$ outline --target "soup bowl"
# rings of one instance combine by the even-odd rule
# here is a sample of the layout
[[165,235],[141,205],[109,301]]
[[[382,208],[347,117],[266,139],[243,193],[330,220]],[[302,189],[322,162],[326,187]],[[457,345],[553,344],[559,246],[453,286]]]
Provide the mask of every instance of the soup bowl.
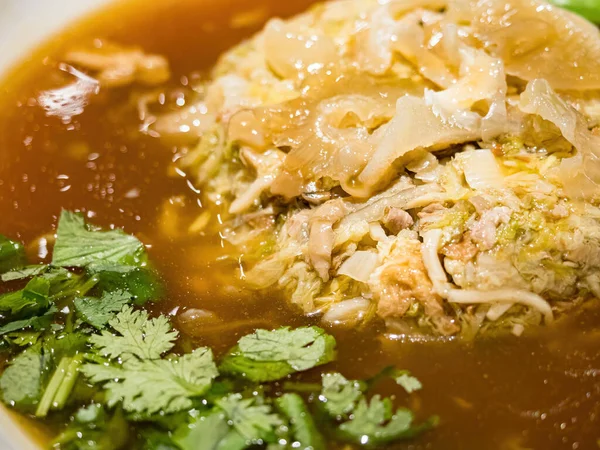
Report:
[[[428,412],[430,404],[443,420],[438,434],[423,435],[423,439],[432,439],[419,447],[419,444],[415,448],[520,448],[521,439],[528,431],[533,435],[533,444],[522,445],[533,448],[554,448],[554,445],[535,445],[535,442],[547,442],[553,444],[559,442],[567,443],[567,438],[580,439],[578,433],[587,433],[584,437],[588,442],[596,442],[595,431],[585,431],[586,425],[579,425],[579,418],[587,414],[587,408],[591,411],[597,409],[597,397],[589,397],[588,391],[598,395],[597,382],[591,377],[580,385],[569,384],[562,376],[573,370],[576,375],[581,367],[578,364],[588,365],[587,351],[591,356],[590,361],[597,361],[600,356],[590,338],[576,333],[575,321],[563,323],[555,332],[550,327],[538,336],[528,332],[521,338],[525,325],[515,324],[510,330],[499,330],[505,333],[495,341],[485,340],[475,345],[469,341],[473,336],[465,337],[466,342],[461,339],[464,336],[454,336],[460,330],[454,321],[454,316],[442,317],[449,320],[436,321],[440,329],[444,326],[444,336],[420,332],[416,327],[429,324],[413,323],[415,316],[424,312],[418,302],[412,304],[408,321],[383,321],[385,311],[382,310],[381,316],[369,323],[374,326],[363,326],[351,332],[348,331],[369,314],[371,318],[377,315],[371,305],[378,306],[372,299],[378,300],[377,297],[364,296],[343,299],[340,302],[323,306],[313,311],[304,311],[309,317],[301,317],[301,312],[286,308],[285,298],[271,297],[271,290],[258,295],[249,289],[244,290],[244,284],[240,283],[246,277],[241,258],[220,258],[228,266],[212,266],[210,271],[204,271],[207,254],[211,252],[209,237],[211,231],[205,231],[204,225],[198,225],[199,229],[194,229],[206,212],[210,213],[210,201],[203,203],[200,197],[191,194],[205,194],[205,188],[193,183],[196,167],[188,167],[184,170],[173,164],[183,160],[192,160],[186,157],[199,148],[194,144],[170,145],[169,132],[172,127],[163,133],[165,140],[156,139],[161,133],[147,133],[151,120],[145,121],[145,113],[154,114],[154,109],[146,109],[149,92],[159,92],[156,102],[165,107],[167,117],[185,118],[190,104],[194,113],[207,108],[196,108],[196,94],[202,95],[204,84],[197,85],[194,82],[202,83],[219,55],[259,29],[268,18],[280,16],[285,18],[306,8],[313,0],[289,0],[283,3],[281,0],[161,0],[147,3],[133,3],[132,0],[117,2],[112,0],[0,0],[0,79],[7,81],[0,87],[0,100],[9,100],[0,108],[0,211],[8,212],[0,221],[7,230],[0,229],[0,232],[20,241],[27,246],[30,241],[36,245],[27,247],[30,252],[38,251],[42,244],[44,252],[38,252],[39,260],[55,268],[64,266],[73,271],[73,267],[63,260],[62,266],[55,259],[50,259],[46,248],[46,237],[52,246],[52,235],[58,236],[57,243],[52,252],[55,253],[62,239],[60,230],[52,231],[60,210],[82,211],[90,219],[97,217],[100,225],[116,218],[111,227],[123,228],[127,232],[139,235],[141,242],[149,248],[168,289],[160,310],[181,334],[194,339],[194,342],[206,342],[207,346],[228,346],[229,339],[244,333],[223,330],[238,330],[238,328],[224,328],[233,321],[240,330],[247,329],[254,334],[257,328],[271,329],[291,323],[318,323],[339,338],[338,353],[340,356],[336,370],[354,378],[377,379],[380,375],[373,376],[376,370],[383,374],[396,373],[386,370],[397,365],[412,372],[422,380],[425,387],[422,398]],[[105,85],[95,91],[98,96],[98,103],[85,104],[87,115],[81,114],[79,122],[70,122],[70,117],[48,112],[52,108],[45,108],[42,94],[50,92],[44,85],[47,80],[50,86],[58,73],[72,68],[80,79],[88,79],[85,68],[81,72],[75,62],[71,68],[71,61],[61,56],[88,39],[98,48],[103,48],[103,41],[141,48],[146,55],[163,56],[168,60],[172,75],[177,75],[167,81],[178,84],[172,93],[168,85],[165,91],[157,91],[154,85],[144,87],[149,89],[146,91],[134,82],[132,89],[139,89],[136,92],[122,91],[123,85],[112,91],[116,102],[105,101],[108,98]],[[0,404],[0,450],[41,449],[64,426],[57,421],[66,418],[77,427],[78,414],[54,414],[46,420],[37,420],[33,427],[24,416],[15,414],[12,408]],[[402,228],[418,226],[408,213],[379,219],[386,226],[370,227],[366,245],[373,247],[372,251],[362,251],[360,256],[373,255],[379,252],[379,242],[392,242],[391,239],[396,239],[397,245],[394,249],[404,249],[393,256],[399,261],[398,264],[406,264],[404,252],[420,262],[423,259],[423,267],[414,270],[425,274],[421,279],[428,283],[425,264],[426,257],[435,271],[442,260],[437,253],[421,256],[421,242],[405,234]],[[577,400],[566,405],[565,414],[569,413],[580,428],[569,427],[561,437],[561,431],[568,424],[565,421],[559,427],[549,421],[535,425],[527,421],[553,405],[562,405],[565,398],[586,398],[589,404],[581,406]],[[493,306],[502,306],[491,311],[472,308],[468,311],[458,307],[461,313],[472,315],[481,324],[483,319],[482,312],[492,323],[508,310],[503,308],[509,300],[514,303],[514,290],[507,296],[508,289],[491,291],[500,297],[488,298],[484,303],[493,303]],[[482,167],[496,167],[496,157],[488,147],[475,148],[468,142],[461,154],[464,158],[479,158],[480,162],[491,163]],[[5,401],[15,398],[15,409],[32,404],[20,404],[20,398],[5,393],[28,384],[19,382],[22,378],[22,366],[14,364],[12,378],[16,383],[2,383],[2,393]],[[420,390],[421,382],[407,374],[395,377],[397,388],[404,395],[403,388],[409,396],[413,390]],[[289,52],[275,51],[276,58],[273,59],[280,64],[279,70],[290,70],[289,57],[292,53],[294,58],[302,54],[302,47],[291,47]],[[53,401],[59,405],[54,391],[46,388],[43,397],[46,401],[39,401],[36,417],[45,418]],[[443,280],[445,294],[454,294],[453,303],[477,303],[471,295],[464,301],[464,297],[458,296],[458,292],[474,294],[473,290],[461,290]],[[424,238],[423,247],[437,249],[440,246],[441,232],[439,230],[425,230],[429,243]],[[319,192],[308,192],[318,195],[309,197],[303,207],[311,215],[322,200],[329,201],[327,193],[319,198]],[[429,108],[419,100],[416,104],[414,96],[405,95],[389,104],[396,106],[397,111],[403,111],[400,100],[411,102],[419,112]],[[74,300],[75,309],[70,309],[70,303],[59,303],[52,299],[64,316],[74,317],[72,313],[82,314]],[[35,351],[39,352],[40,359],[35,361],[45,361],[53,346],[45,340],[48,335],[43,335],[43,347],[39,346]],[[356,79],[356,90],[372,92],[365,88],[374,83],[371,74]],[[374,104],[388,108],[387,95],[396,92],[391,86],[381,93]],[[178,126],[177,131],[186,134],[191,143],[195,138],[200,138],[200,143],[204,142],[204,137],[194,135],[189,126]],[[230,122],[222,118],[228,116],[229,110],[217,111],[219,120],[224,128],[223,134],[229,133]],[[112,106],[127,107],[134,114],[106,115]],[[545,300],[534,297],[535,306],[545,308],[545,321],[551,322],[552,312],[549,313]],[[181,116],[169,115],[170,101],[176,98],[177,106],[185,109]],[[479,176],[468,176],[463,159],[459,173],[463,173],[468,184],[477,184]],[[270,68],[262,73],[277,73],[277,65],[273,65],[268,58],[254,58]],[[139,209],[126,210],[128,194],[144,207]],[[430,305],[438,305],[433,287],[427,287],[431,297],[423,296],[423,306],[427,300],[433,300]],[[356,291],[345,290],[336,284],[329,292],[355,295]],[[361,208],[361,199],[347,200],[347,208]],[[533,326],[542,323],[540,314],[527,315]],[[424,192],[434,199],[441,188],[431,183],[433,190]],[[338,77],[335,85],[351,91],[343,80],[354,79]],[[323,78],[316,78],[328,89],[327,78],[317,68],[315,73]],[[590,319],[590,330],[597,331],[597,321],[600,313]],[[60,384],[65,372],[59,365],[52,376],[57,375]],[[465,217],[464,211],[477,218],[469,205],[465,210],[458,210],[459,217]],[[52,328],[52,336],[72,332],[60,328]],[[73,165],[60,167],[60,158],[70,158]],[[271,112],[275,118],[282,117],[286,126],[291,116],[278,116],[276,108]],[[130,429],[142,430],[145,424],[134,423],[132,417]],[[322,95],[328,100],[335,90],[323,89]],[[68,355],[61,358],[60,363],[66,360],[69,368],[74,360]],[[71,290],[71,297],[89,295],[74,289]],[[352,275],[364,284],[364,275],[356,271]],[[441,165],[435,167],[452,167],[449,162],[438,162],[437,157],[432,159]],[[245,64],[230,64],[241,71],[248,70]],[[274,21],[266,28],[271,31],[276,30],[278,21]],[[130,135],[122,131],[130,131],[139,141],[127,141]],[[338,275],[354,279],[349,272],[343,273],[340,266]],[[377,8],[388,8],[385,0],[379,0]],[[222,87],[223,92],[229,90],[232,96],[238,95],[229,86]],[[222,298],[214,298],[211,283],[220,289],[214,289]],[[83,381],[97,383],[87,372]],[[226,78],[219,74],[219,66],[212,72],[214,77]],[[294,71],[303,65],[301,60],[294,61]],[[163,92],[174,95],[165,104]],[[439,171],[433,175],[433,183],[442,178]],[[143,433],[136,433],[131,440],[142,440]],[[549,215],[568,214],[559,208]],[[122,384],[127,377],[110,377]],[[220,274],[215,267],[224,267],[228,273]],[[340,200],[338,190],[330,194],[337,197],[331,202]],[[399,193],[392,191],[383,200],[391,198]],[[100,14],[95,12],[110,3],[109,7]],[[260,297],[261,305],[248,301]],[[368,279],[371,282],[374,266],[368,272]],[[312,104],[312,98],[306,99],[307,110]],[[131,223],[137,221],[140,227],[131,229]],[[135,383],[141,384],[139,372],[135,377]],[[130,16],[122,14],[124,8],[129,8]],[[194,120],[194,126],[200,128],[201,120]],[[271,41],[279,43],[281,36],[275,34],[275,39]],[[195,205],[199,205],[201,213],[198,218]],[[334,58],[324,49],[328,61]],[[473,207],[483,207],[480,202],[473,203]],[[563,356],[559,359],[555,355],[564,350]],[[38,168],[42,175],[36,178],[35,172]],[[454,447],[446,443],[455,438]],[[69,436],[78,436],[81,439],[81,433],[71,433]],[[287,206],[296,215],[293,204]],[[386,281],[379,271],[381,284]],[[561,337],[567,334],[571,337],[567,341]],[[222,360],[230,354],[216,356]],[[137,295],[130,295],[129,300],[137,299]],[[413,384],[406,387],[407,377]],[[469,117],[480,112],[469,111]],[[75,267],[88,267],[79,262]],[[0,343],[5,340],[0,330]],[[472,430],[472,423],[477,422],[477,428]],[[478,223],[486,225],[482,216]],[[231,160],[218,163],[226,166]],[[40,370],[43,377],[49,370]],[[108,159],[118,153],[120,158]],[[321,424],[324,428],[331,425],[326,422]],[[105,433],[102,437],[112,436],[113,433]],[[199,100],[208,103],[207,96]],[[90,345],[91,351],[101,353]],[[261,42],[261,35],[253,42]],[[489,56],[482,60],[489,64]],[[276,307],[274,301],[283,300]],[[287,109],[282,108],[282,114],[287,114]],[[76,197],[83,193],[81,202]],[[427,423],[434,424],[437,420],[430,420]],[[525,3],[538,0],[521,0]],[[280,50],[276,44],[271,49]],[[273,143],[276,151],[280,145]],[[35,383],[40,378],[31,377]],[[421,399],[412,403],[420,405]],[[94,428],[94,433],[104,428]],[[161,189],[153,188],[162,183]],[[187,136],[179,136],[183,142]],[[425,166],[432,164],[430,158]],[[96,184],[89,181],[102,180]],[[314,60],[314,55],[305,61]],[[272,397],[268,397],[269,402],[274,402]],[[326,64],[320,65],[326,68],[331,67]],[[100,328],[89,321],[89,325]],[[394,278],[390,277],[391,283],[395,283]],[[212,79],[218,87],[218,80]],[[56,180],[70,180],[68,183]],[[227,334],[221,343],[221,336]],[[42,389],[36,388],[36,395]],[[596,418],[589,418],[591,424]],[[94,427],[101,421],[94,421]],[[136,64],[135,73],[140,69]],[[383,392],[387,389],[384,381]],[[311,11],[321,11],[318,7]],[[157,112],[161,108],[155,104]],[[387,259],[387,254],[379,255]],[[431,277],[431,281],[441,282]],[[497,0],[499,3],[510,0]],[[92,397],[95,404],[98,398]],[[228,62],[227,57],[220,60]],[[517,293],[522,296],[523,292],[520,290]],[[9,308],[4,305],[3,312]],[[256,143],[259,148],[264,144]],[[310,64],[310,68],[319,64]],[[105,180],[99,177],[107,175]],[[475,192],[478,186],[472,186]],[[78,404],[69,404],[69,408]],[[287,32],[286,39],[291,39]],[[417,207],[413,208],[415,216]],[[152,198],[150,203],[145,199]],[[327,74],[338,72],[328,71]],[[218,221],[222,224],[219,214]],[[541,12],[537,10],[532,15]],[[57,297],[58,294],[47,297]]]

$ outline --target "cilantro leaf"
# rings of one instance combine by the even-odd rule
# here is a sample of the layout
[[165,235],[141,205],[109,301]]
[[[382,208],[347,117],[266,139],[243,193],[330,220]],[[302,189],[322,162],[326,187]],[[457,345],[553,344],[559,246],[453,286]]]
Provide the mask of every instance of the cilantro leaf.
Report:
[[74,278],[80,278],[70,272],[66,269],[61,267],[55,267],[47,265],[30,265],[6,273],[2,275],[2,281],[11,281],[24,279],[34,277],[40,277],[47,280],[52,283],[57,283]]
[[134,299],[135,304],[140,305],[150,300],[157,300],[162,294],[162,287],[155,273],[147,267],[138,267],[127,265],[105,264],[93,264],[87,268],[88,275],[98,278],[98,283],[96,287],[103,292],[121,291],[128,291]]
[[287,326],[273,331],[258,330],[241,338],[238,344],[241,351],[246,357],[255,361],[285,361],[297,371],[307,370],[317,365],[328,349],[328,344],[333,338],[317,327],[303,327],[291,330]]
[[27,347],[36,343],[42,333],[38,331],[17,331],[15,332],[10,332],[3,336],[5,342],[13,346],[22,347]]
[[54,316],[58,311],[55,306],[51,306],[46,312],[39,316],[35,316],[25,319],[18,320],[10,322],[0,327],[0,335],[1,335],[28,328],[37,331],[47,329],[50,325]]
[[189,424],[182,425],[175,431],[173,441],[183,450],[242,450],[248,447],[246,439],[240,435],[237,431],[228,424],[228,420],[225,414],[222,410],[216,409],[209,414],[200,416]]
[[333,417],[342,416],[351,413],[354,409],[359,398],[362,396],[364,388],[358,381],[349,381],[344,376],[339,373],[328,373],[322,375],[322,386],[323,386],[319,400],[323,402],[324,409]]
[[75,419],[78,423],[83,424],[92,423],[97,421],[104,416],[104,411],[103,406],[97,403],[94,403],[81,408],[77,411],[75,415]]
[[43,278],[32,278],[23,289],[17,291],[4,294],[0,296],[0,311],[9,313],[14,315],[22,312],[26,315],[34,314],[42,309],[46,309],[49,305],[50,282]]
[[43,344],[46,353],[52,355],[53,362],[57,362],[66,356],[72,356],[85,350],[88,342],[89,336],[81,332],[69,332],[71,333],[52,334],[45,337]]
[[161,355],[171,349],[177,336],[177,332],[173,331],[166,317],[162,316],[150,320],[146,311],[134,311],[130,306],[126,306],[108,323],[119,335],[114,335],[104,330],[101,335],[91,335],[90,340],[99,353],[112,359],[120,359],[123,364],[85,364],[82,370],[92,383],[102,383],[106,391],[108,405],[113,406],[121,401],[124,409],[129,412],[149,415],[159,412],[167,414],[190,408],[192,404],[191,398],[201,395],[207,391],[213,380],[218,374],[211,350],[206,348],[199,348],[190,354],[165,360],[160,360]]
[[422,388],[422,385],[418,379],[411,375],[410,371],[406,370],[400,370],[393,366],[387,366],[381,370],[378,374],[366,381],[369,387],[371,387],[375,385],[379,380],[386,378],[393,378],[399,386],[403,387],[405,391],[409,394]]
[[11,240],[0,234],[0,272],[5,272],[17,267],[19,267],[25,264],[25,254],[23,245]]
[[49,266],[45,265],[31,265],[29,266],[21,267],[17,269],[14,269],[5,273],[1,275],[1,280],[5,282],[10,281],[23,279],[28,278],[42,274],[48,270]]
[[[87,278],[81,275],[74,274],[63,268],[57,268],[45,266],[35,266],[35,270],[30,271],[24,274],[28,276],[35,273],[35,277],[31,279],[23,289],[16,291],[4,294],[0,296],[0,311],[16,314],[23,310],[34,309],[26,312],[25,315],[31,314],[49,306],[50,301],[60,300],[78,295],[83,295],[93,287],[98,281],[93,278]],[[40,267],[44,270],[38,270]],[[26,267],[23,271],[27,271]]]
[[206,348],[198,348],[190,354],[167,360],[143,360],[132,358],[125,360],[121,366],[98,364],[85,364],[82,368],[83,373],[89,378],[92,383],[103,383],[106,391],[108,407],[112,407],[121,401],[124,409],[129,412],[149,415],[160,412],[167,414],[191,408],[192,404],[191,398],[204,394],[210,386],[212,381],[218,374],[213,358],[212,351]]
[[283,424],[283,422],[279,416],[273,413],[271,407],[265,404],[256,405],[257,397],[244,399],[241,394],[231,394],[215,402],[217,406],[223,410],[230,422],[240,435],[250,443],[274,442],[275,438],[275,428]]
[[568,10],[583,17],[589,21],[597,25],[600,24],[600,8],[598,4],[595,0],[551,0],[549,3]]
[[101,231],[91,230],[86,226],[83,215],[63,210],[58,223],[56,241],[53,253],[52,265],[63,267],[83,267],[93,263],[110,263],[136,265],[140,264],[144,251],[143,245],[136,237],[127,234],[120,230]]
[[395,377],[395,380],[397,384],[403,387],[405,391],[409,394],[418,390],[422,389],[422,385],[420,381],[415,377],[411,375],[409,371],[398,371]]
[[339,427],[337,435],[339,439],[359,445],[380,446],[393,441],[410,438],[436,425],[438,420],[436,416],[417,426],[413,426],[413,415],[411,411],[405,408],[400,408],[393,414],[391,400],[387,398],[381,399],[379,395],[374,395],[369,403],[364,397],[360,400],[349,421],[342,423]]
[[44,381],[45,361],[41,344],[37,343],[16,356],[5,370],[0,378],[0,389],[2,393],[3,401],[7,404],[20,409],[30,410],[39,400],[42,394],[42,385]]
[[129,306],[124,306],[121,312],[114,318],[108,321],[109,325],[120,335],[115,335],[107,331],[102,331],[102,335],[94,335],[90,337],[90,342],[97,348],[99,353],[112,359],[121,358],[127,358],[134,355],[141,359],[156,359],[169,350],[174,346],[174,341],[178,335],[177,331],[171,331],[171,326],[167,318],[163,315],[150,320],[146,311],[141,310],[135,311]]
[[293,440],[290,444],[292,448],[297,448],[319,450],[325,450],[326,446],[325,442],[303,400],[298,394],[291,393],[287,393],[276,400],[276,404],[286,417],[290,423]]
[[247,358],[241,354],[238,347],[235,345],[221,361],[219,368],[220,372],[224,374],[241,376],[251,381],[259,383],[278,380],[283,378],[295,372],[286,362],[257,362]]
[[78,294],[83,294],[93,287],[95,280],[87,280],[82,276],[73,274],[64,269],[53,269],[30,280],[23,289],[0,296],[0,311],[8,313],[10,322],[0,326],[0,335],[27,328],[38,331],[49,327],[54,316],[58,311],[52,301],[68,298]]
[[102,329],[117,313],[121,311],[123,307],[131,301],[132,297],[129,292],[120,290],[112,292],[105,292],[101,298],[86,297],[76,298],[73,303],[80,319],[98,329]]
[[277,380],[295,372],[309,369],[329,362],[335,358],[335,339],[319,327],[303,327],[292,330],[287,326],[273,331],[258,330],[251,334],[241,338],[238,344],[226,355],[221,364],[220,368],[225,373],[241,375],[255,382],[261,382]]

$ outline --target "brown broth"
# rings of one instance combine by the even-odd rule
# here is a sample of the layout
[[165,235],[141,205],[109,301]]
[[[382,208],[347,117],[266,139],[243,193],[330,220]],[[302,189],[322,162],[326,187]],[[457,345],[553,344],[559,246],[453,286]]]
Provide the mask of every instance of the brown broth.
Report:
[[[165,202],[173,196],[182,196],[185,207],[173,209],[179,224],[187,224],[201,211],[196,194],[188,188],[185,179],[167,175],[174,151],[153,138],[129,132],[137,125],[134,113],[127,123],[124,114],[111,114],[111,107],[128,103],[129,93],[122,89],[93,101],[68,127],[53,117],[47,117],[32,100],[40,90],[55,84],[61,52],[75,43],[98,38],[142,46],[146,50],[168,56],[175,79],[209,67],[220,53],[257,29],[260,24],[234,30],[228,27],[232,14],[248,7],[263,8],[271,15],[286,15],[303,10],[311,1],[248,0],[193,0],[142,2],[135,0],[109,9],[54,38],[10,74],[0,87],[0,233],[27,243],[52,231],[61,208],[84,211],[95,224],[121,226],[151,245],[150,256],[164,276],[167,292],[157,309],[166,313],[191,307],[209,310],[221,317],[223,327],[236,324],[233,328],[195,330],[188,342],[194,345],[210,345],[220,352],[252,328],[306,324],[306,320],[289,310],[277,296],[262,296],[244,291],[235,279],[235,262],[209,263],[221,247],[215,239],[165,233],[160,221]],[[439,428],[397,448],[426,449],[596,449],[600,431],[600,310],[594,302],[574,316],[539,332],[526,332],[524,336],[480,339],[474,342],[419,343],[384,340],[375,330],[344,332],[332,330],[338,339],[340,357],[333,367],[349,377],[364,378],[391,364],[411,370],[423,383],[424,389],[410,398],[411,406],[422,415],[437,413],[442,419]],[[39,248],[28,248],[32,259],[45,260]],[[304,374],[304,378],[314,378],[318,372]],[[382,390],[391,393],[392,386],[383,386]]]

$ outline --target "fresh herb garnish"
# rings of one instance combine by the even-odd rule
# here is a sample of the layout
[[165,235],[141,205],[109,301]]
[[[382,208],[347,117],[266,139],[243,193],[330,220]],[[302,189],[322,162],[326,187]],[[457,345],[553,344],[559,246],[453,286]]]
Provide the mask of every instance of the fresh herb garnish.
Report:
[[291,438],[291,442],[288,443],[291,448],[299,448],[306,449],[311,448],[314,450],[322,450],[326,449],[325,441],[304,401],[298,394],[292,393],[287,393],[276,400],[276,405],[290,424]]
[[38,340],[42,332],[36,331],[17,331],[7,333],[3,336],[4,342],[11,346],[26,347],[35,344]]
[[22,313],[33,315],[43,309],[47,309],[49,305],[50,283],[47,279],[41,278],[32,278],[23,289],[17,291],[4,294],[0,296],[0,312],[5,312],[14,315]]
[[404,388],[407,393],[412,393],[421,389],[422,389],[422,384],[418,379],[411,375],[409,371],[398,371],[395,377],[396,383]]
[[100,330],[119,312],[132,300],[132,295],[126,291],[116,291],[114,292],[104,292],[101,298],[85,297],[81,297],[75,298],[74,303],[75,308],[80,319],[96,328]]
[[72,357],[63,357],[60,361],[48,383],[34,415],[38,417],[46,417],[51,408],[58,409],[62,409],[65,405],[74,386],[78,376],[79,367],[82,362],[82,354],[78,354]]
[[60,217],[56,235],[56,241],[53,252],[52,265],[60,267],[82,267],[97,263],[104,264],[111,263],[125,265],[140,265],[143,261],[144,249],[143,245],[138,239],[119,230],[102,231],[91,229],[86,226],[83,215],[63,210]]
[[49,265],[31,265],[29,266],[14,268],[2,274],[1,279],[4,282],[25,279],[42,274],[49,269]]
[[22,410],[29,411],[39,400],[43,391],[42,383],[44,382],[45,374],[45,358],[42,352],[42,344],[38,343],[26,349],[15,357],[8,367],[4,371],[0,380],[0,387],[4,403]]
[[274,331],[260,330],[239,340],[238,345],[232,349],[222,362],[220,368],[224,373],[237,374],[243,376],[252,381],[261,382],[277,380],[296,372],[306,370],[332,361],[335,357],[335,340],[323,330],[317,327],[302,327],[294,330],[284,327]]
[[177,336],[164,316],[149,320],[146,311],[134,311],[126,305],[115,318],[108,322],[118,335],[104,330],[101,335],[91,335],[90,340],[98,354],[115,361],[111,364],[85,364],[82,370],[92,383],[103,383],[107,394],[107,404],[111,407],[122,401],[125,411],[150,415],[157,412],[170,413],[190,408],[192,404],[191,398],[199,396],[205,393],[218,373],[210,349],[199,348],[188,354],[167,359],[160,359],[162,354],[171,349]]
[[570,10],[573,12],[582,16],[593,23],[600,24],[600,4],[595,0],[551,0],[550,3],[552,3],[563,8]]
[[376,446],[407,438],[436,425],[435,417],[415,426],[412,412],[405,408],[393,409],[391,400],[370,392],[381,377],[392,378],[410,394],[422,386],[409,372],[388,368],[366,381],[347,380],[341,373],[324,373],[320,383],[292,380],[290,376],[332,362],[336,356],[336,339],[319,327],[260,329],[242,337],[218,362],[209,348],[200,347],[182,354],[175,345],[179,335],[165,315],[152,316],[139,305],[160,298],[161,290],[156,273],[149,268],[142,243],[119,230],[101,231],[87,226],[80,214],[62,212],[51,265],[26,266],[23,259],[12,259],[1,280],[18,284],[20,288],[0,296],[0,330],[2,351],[12,356],[0,379],[1,398],[8,405],[41,418],[48,416],[69,417],[65,427],[52,443],[54,448],[73,450],[108,450],[134,448],[169,450],[242,450],[251,447],[321,449],[327,448],[325,436],[343,443]]
[[147,312],[142,310],[135,311],[130,307],[125,307],[109,324],[116,333],[109,331],[104,331],[99,335],[94,335],[89,339],[98,353],[110,359],[121,358],[125,360],[135,356],[142,360],[150,359],[158,359],[164,353],[170,350],[173,346],[178,333],[172,330],[169,321],[165,316],[149,319]]
[[271,406],[265,403],[257,404],[257,398],[243,398],[240,393],[235,393],[216,401],[216,406],[224,412],[228,421],[243,438],[249,444],[259,444],[263,442],[273,442],[275,439],[275,428],[283,424],[280,417],[272,411]]
[[150,300],[157,300],[162,294],[162,289],[156,275],[153,270],[147,267],[139,267],[127,265],[105,264],[95,264],[87,267],[87,274],[91,277],[97,278],[98,282],[96,286],[99,290],[104,292],[125,291],[131,294],[135,304],[140,305]]
[[213,450],[226,449],[228,450],[243,449],[247,447],[246,441],[228,422],[226,415],[222,410],[216,409],[208,414],[202,415],[192,419],[191,423],[182,425],[174,434],[174,441],[181,450],[195,450],[200,449]]
[[338,438],[345,441],[356,444],[374,446],[379,446],[393,441],[412,437],[437,424],[437,417],[433,417],[418,426],[413,425],[414,416],[411,411],[405,408],[401,408],[393,412],[392,401],[388,398],[381,399],[380,395],[374,395],[369,402],[364,397],[360,400],[352,415],[350,420],[341,424],[337,432]]
[[22,266],[25,262],[25,253],[23,245],[17,242],[13,241],[2,235],[0,235],[0,272],[5,272],[17,267]]
[[213,362],[211,349],[199,348],[188,354],[170,359],[150,360],[128,359],[120,365],[87,364],[81,369],[92,383],[103,383],[107,398],[107,404],[110,408],[121,401],[125,411],[149,415],[160,412],[167,414],[191,408],[193,404],[191,399],[205,393],[210,386],[212,380],[217,374],[216,368]]
[[336,417],[345,415],[353,411],[358,400],[362,395],[365,388],[359,381],[350,381],[338,373],[328,373],[323,375],[322,380],[322,390],[319,399],[323,402],[325,410],[332,416]]
[[[134,237],[126,234],[120,230],[101,231],[87,226],[81,215],[63,210],[60,217],[53,257],[51,265],[25,265],[20,245],[0,237],[0,245],[5,256],[20,255],[17,259],[11,258],[11,265],[3,266],[7,271],[1,275],[4,282],[31,279],[22,289],[0,295],[0,311],[4,317],[0,321],[0,334],[28,328],[35,330],[46,329],[53,321],[57,312],[62,309],[68,315],[73,308],[82,321],[98,329],[102,328],[127,303],[141,304],[151,299],[157,300],[160,295],[160,285],[153,271],[147,267],[144,246]],[[86,272],[68,270],[64,267],[77,267],[86,266]]]
[[25,319],[16,320],[8,323],[0,327],[0,335],[2,335],[20,330],[29,329],[36,331],[44,330],[49,328],[56,312],[58,311],[55,306],[51,306],[46,312],[38,316],[32,316]]

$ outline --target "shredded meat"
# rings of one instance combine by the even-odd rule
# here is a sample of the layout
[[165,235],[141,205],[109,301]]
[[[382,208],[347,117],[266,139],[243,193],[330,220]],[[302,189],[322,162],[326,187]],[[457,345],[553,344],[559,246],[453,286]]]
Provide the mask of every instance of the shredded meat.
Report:
[[383,222],[386,227],[392,234],[396,235],[402,230],[408,228],[414,224],[414,222],[410,214],[400,208],[390,207],[385,213],[383,220]]
[[332,227],[338,221],[347,213],[345,205],[341,199],[337,199],[325,203],[316,209],[309,221],[310,227],[310,231],[308,249],[308,256],[311,264],[317,272],[323,281],[328,281],[332,255],[333,246],[335,239],[335,235]]
[[433,286],[427,275],[421,255],[421,243],[417,240],[401,236],[395,240],[388,255],[384,259],[383,264],[374,271],[369,281],[369,286],[378,302],[377,314],[384,319],[397,318],[404,316],[413,303],[417,302],[422,305],[426,315],[430,317],[433,324],[439,332],[445,335],[456,333],[459,329],[445,313],[442,306],[442,299],[433,290]]
[[451,258],[454,260],[458,260],[462,262],[466,262],[474,258],[479,251],[477,247],[469,237],[470,236],[466,235],[460,242],[456,243],[452,243],[445,246],[441,249],[441,253],[446,256]]
[[478,246],[481,250],[488,250],[492,248],[496,242],[496,235],[497,227],[502,223],[506,224],[510,220],[511,212],[508,207],[496,207],[492,209],[484,212],[480,220],[471,228],[471,238]]
[[417,296],[421,297],[422,292],[415,292],[416,288],[421,291],[423,287],[419,287],[416,281],[419,277],[418,271],[407,267],[392,265],[387,267],[379,273],[379,282],[384,286],[378,291],[373,291],[379,296],[379,300],[377,312],[383,319],[391,316],[400,317],[405,314],[416,299]]
[[420,220],[422,225],[427,224],[432,224],[441,220],[446,212],[447,212],[447,208],[442,205],[438,203],[433,203],[426,206],[417,214]]
[[490,204],[483,196],[479,195],[475,195],[470,198],[469,201],[475,208],[476,212],[481,215],[482,214],[492,206]]

